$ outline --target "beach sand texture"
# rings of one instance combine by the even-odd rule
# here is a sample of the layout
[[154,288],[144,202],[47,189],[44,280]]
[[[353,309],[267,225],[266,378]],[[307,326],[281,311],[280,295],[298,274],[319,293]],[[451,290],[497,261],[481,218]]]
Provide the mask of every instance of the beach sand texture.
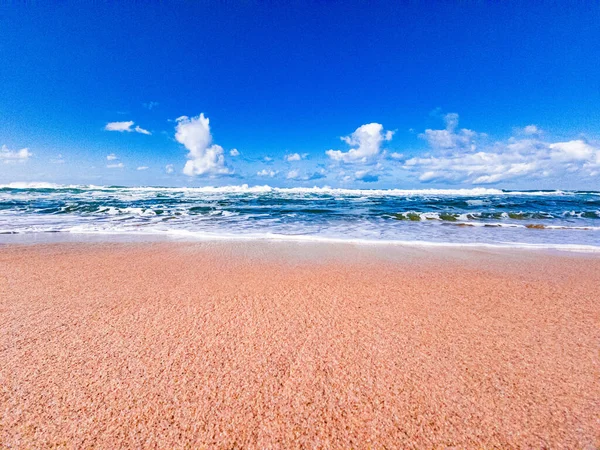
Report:
[[600,257],[564,256],[535,252],[510,253],[416,250],[390,257],[386,247],[365,251],[349,246],[331,246],[317,254],[302,256],[305,246],[267,245],[272,251],[257,250],[261,245],[159,243],[67,244],[0,247],[0,448],[425,448],[440,447],[479,448],[599,448],[600,439]]

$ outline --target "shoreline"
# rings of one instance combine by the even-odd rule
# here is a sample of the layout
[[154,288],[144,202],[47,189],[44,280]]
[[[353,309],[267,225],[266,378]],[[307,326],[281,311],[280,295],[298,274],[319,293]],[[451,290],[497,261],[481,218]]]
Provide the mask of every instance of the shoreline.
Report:
[[373,246],[295,243],[164,242],[60,243],[36,245],[0,245],[0,351],[4,362],[0,368],[0,446],[15,447],[214,447],[223,448],[390,447],[598,447],[600,340],[597,288],[600,283],[600,259],[594,254],[554,252],[425,249]]
[[321,237],[312,235],[255,235],[211,234],[207,233],[199,234],[178,231],[170,233],[134,232],[61,232],[7,233],[0,233],[0,246],[72,243],[175,243],[187,243],[191,244],[219,242],[226,244],[280,243],[283,245],[292,244],[357,246],[368,246],[407,249],[432,249],[464,251],[472,250],[507,251],[527,251],[557,253],[580,253],[600,255],[600,244],[596,246],[579,244],[495,243],[471,242],[464,243],[452,242],[387,240]]

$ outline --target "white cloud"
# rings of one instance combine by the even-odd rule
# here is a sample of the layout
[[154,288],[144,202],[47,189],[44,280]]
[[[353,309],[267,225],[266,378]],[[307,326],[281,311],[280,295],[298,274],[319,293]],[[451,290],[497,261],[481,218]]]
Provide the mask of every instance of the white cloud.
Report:
[[457,129],[459,117],[457,113],[449,113],[444,116],[444,120],[446,124],[446,128],[442,130],[436,130],[428,129],[418,136],[427,141],[432,148],[438,150],[455,149],[460,148],[466,150],[473,150],[475,147],[475,141],[480,135],[472,130],[466,129],[455,130]]
[[240,152],[235,148],[234,148],[229,151],[229,152],[232,157],[235,157],[240,155]]
[[289,179],[295,179],[299,178],[299,171],[297,170],[290,170],[287,174],[286,178]]
[[124,121],[122,122],[111,122],[106,124],[105,129],[107,131],[132,132],[131,126],[135,125],[133,121]]
[[399,160],[403,158],[404,156],[403,154],[396,152],[394,152],[390,154],[390,157],[393,159]]
[[533,125],[529,125],[523,128],[523,133],[527,135],[536,135],[541,133],[541,131],[537,126],[532,124]]
[[137,125],[134,129],[135,132],[147,135],[151,135],[151,132],[142,128],[138,126]]
[[295,161],[299,161],[306,158],[308,155],[308,153],[298,154],[300,153],[294,153],[292,154],[286,155],[284,159],[289,162]]
[[332,160],[350,163],[360,162],[364,163],[378,155],[380,153],[382,142],[391,140],[393,136],[393,131],[384,131],[382,125],[378,123],[372,123],[363,125],[358,128],[350,135],[340,139],[353,148],[346,152],[339,150],[329,150],[325,152]]
[[109,161],[115,160],[119,158],[113,153],[112,153],[108,155],[107,154],[106,159]]
[[212,138],[209,125],[209,120],[202,112],[199,116],[190,118],[186,116],[182,116],[176,119],[177,123],[175,137],[177,141],[185,146],[188,151],[188,160],[184,166],[183,173],[189,176],[200,175],[220,175],[232,173],[226,166],[224,158],[224,151],[222,147],[212,143]]
[[275,177],[279,172],[277,171],[265,169],[261,169],[263,170],[257,172],[256,174],[257,176],[266,177]]
[[600,163],[598,149],[581,140],[573,140],[573,141],[553,143],[548,146],[551,151],[551,157],[552,157],[560,161],[595,161],[596,163]]
[[421,182],[441,181],[446,182],[480,184],[490,184],[519,179],[536,179],[552,177],[557,178],[575,174],[580,177],[594,177],[600,175],[600,145],[589,143],[580,139],[563,142],[548,142],[534,135],[523,138],[512,137],[506,141],[490,144],[480,143],[473,137],[484,135],[470,130],[455,131],[457,124],[458,115],[448,118],[446,114],[446,130],[426,130],[425,136],[433,151],[423,156],[410,158],[404,162],[403,168],[413,172]]
[[142,128],[138,126],[133,127],[134,123],[133,121],[123,121],[121,122],[111,122],[106,124],[105,129],[107,131],[130,132],[135,132],[147,135],[152,135],[149,131]]
[[173,173],[174,169],[174,168],[173,164],[167,164],[165,167],[165,171],[168,175],[169,174]]
[[0,160],[5,163],[26,162],[32,155],[28,148],[24,148],[19,150],[12,150],[8,149],[6,145],[3,145],[0,149]]
[[113,169],[114,168],[123,168],[124,166],[125,165],[121,162],[117,163],[111,164],[109,164],[105,167]]
[[269,157],[270,156],[266,156],[262,159],[266,162],[269,162],[273,161],[273,158]]
[[140,166],[135,170],[142,171],[146,170],[150,167],[146,166]]

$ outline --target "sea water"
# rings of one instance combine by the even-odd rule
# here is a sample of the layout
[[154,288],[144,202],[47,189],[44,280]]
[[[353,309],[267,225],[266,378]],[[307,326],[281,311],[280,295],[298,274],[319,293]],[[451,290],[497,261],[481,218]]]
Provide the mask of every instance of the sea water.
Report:
[[190,188],[59,185],[43,183],[13,183],[0,186],[0,234],[38,235],[47,233],[144,235],[160,235],[193,239],[271,239],[353,241],[371,243],[408,243],[438,245],[478,245],[540,247],[600,250],[600,191],[513,191],[496,189],[408,190],[365,190],[325,188],[277,188],[266,186],[237,186]]

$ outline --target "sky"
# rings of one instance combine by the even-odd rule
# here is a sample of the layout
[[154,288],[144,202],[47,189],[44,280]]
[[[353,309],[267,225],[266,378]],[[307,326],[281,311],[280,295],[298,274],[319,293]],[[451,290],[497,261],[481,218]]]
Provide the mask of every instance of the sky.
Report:
[[600,189],[600,2],[515,2],[277,2],[273,1],[209,2],[130,2],[126,4],[95,2],[0,3],[0,184],[23,181],[105,185],[210,186],[232,185],[323,186],[354,188],[424,188],[489,187],[515,189]]

